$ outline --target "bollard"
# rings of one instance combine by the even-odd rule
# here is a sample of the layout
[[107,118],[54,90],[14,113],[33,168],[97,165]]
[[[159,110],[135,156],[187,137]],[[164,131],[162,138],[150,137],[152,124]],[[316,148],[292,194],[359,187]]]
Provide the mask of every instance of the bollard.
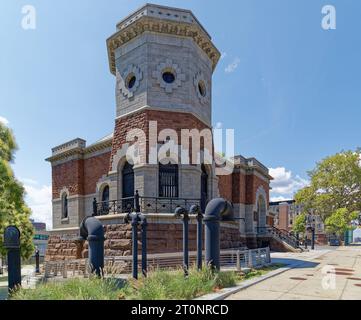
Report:
[[311,246],[311,250],[315,250],[315,228],[312,228],[312,233]]
[[253,257],[252,250],[249,250],[248,253],[248,266],[249,268],[253,268]]
[[266,251],[267,263],[270,264],[271,262],[271,260],[270,247],[267,247]]
[[185,209],[181,207],[177,207],[175,211],[175,217],[177,218],[181,218],[183,223],[183,268],[185,277],[187,277],[189,273],[189,215],[186,209]]
[[241,267],[240,256],[240,252],[241,251],[237,250],[236,257],[237,261],[236,259],[236,267],[237,271],[241,271]]
[[140,219],[141,219],[141,226],[142,232],[141,230],[142,242],[142,273],[144,277],[147,277],[147,220],[145,216],[143,214]]
[[13,292],[17,287],[21,286],[21,269],[20,246],[20,232],[18,228],[14,226],[10,226],[5,229],[4,234],[4,248],[8,251],[7,255],[8,267],[8,287],[9,293]]
[[98,215],[97,210],[97,201],[95,197],[93,200],[92,206],[93,204],[93,215],[92,215],[93,217]]
[[140,213],[141,209],[140,211],[140,198],[138,190],[137,189],[135,194],[134,201],[134,208],[136,213]]
[[39,248],[36,248],[35,255],[35,263],[36,261],[35,272],[36,274],[40,274],[40,253],[38,249]]
[[104,240],[105,240],[103,227],[99,220],[93,217],[86,217],[82,222],[80,228],[80,235],[84,240],[88,240],[89,244],[89,264],[91,272],[95,272],[95,274],[99,277],[103,275],[104,261]]
[[142,270],[143,276],[147,277],[147,221],[146,216],[140,213],[135,212],[131,213],[128,213],[123,221],[127,224],[131,223],[132,229],[132,251],[133,259],[132,270],[132,274],[134,279],[138,279],[138,225],[140,222],[142,229],[141,233],[142,247]]
[[202,269],[202,257],[203,241],[202,237],[203,221],[203,214],[202,214],[199,205],[195,205],[190,208],[190,213],[192,214],[196,214],[197,222],[197,269],[200,270]]
[[220,269],[220,221],[233,221],[233,209],[231,204],[227,201],[221,198],[217,198],[210,201],[206,208],[204,220],[205,224],[205,237],[206,263],[213,269],[219,271]]
[[133,277],[134,279],[138,279],[138,216],[135,214],[133,214],[131,218],[132,218],[131,222],[132,230],[132,248],[133,262],[132,271]]

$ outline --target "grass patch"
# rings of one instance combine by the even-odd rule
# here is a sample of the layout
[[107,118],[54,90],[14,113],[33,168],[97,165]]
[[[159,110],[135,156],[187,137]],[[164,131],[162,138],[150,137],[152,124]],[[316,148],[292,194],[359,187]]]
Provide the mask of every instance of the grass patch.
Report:
[[112,279],[99,279],[94,277],[90,279],[74,279],[58,282],[51,282],[40,284],[34,289],[21,289],[12,294],[11,300],[118,300],[121,292],[119,281]]
[[214,273],[208,267],[199,272],[194,268],[191,269],[187,278],[185,278],[182,270],[157,270],[150,272],[147,278],[142,278],[138,280],[130,280],[126,282],[109,278],[105,279],[92,278],[88,279],[72,279],[60,282],[51,282],[38,285],[35,289],[31,290],[21,289],[12,295],[11,299],[16,300],[126,300],[189,300],[209,293],[216,292],[224,288],[231,287],[244,280],[260,276],[266,273],[281,267],[281,265],[271,265],[271,266],[256,270],[252,270],[246,274],[233,271]]
[[1,276],[0,278],[0,282],[7,282],[8,281],[8,277],[6,276]]

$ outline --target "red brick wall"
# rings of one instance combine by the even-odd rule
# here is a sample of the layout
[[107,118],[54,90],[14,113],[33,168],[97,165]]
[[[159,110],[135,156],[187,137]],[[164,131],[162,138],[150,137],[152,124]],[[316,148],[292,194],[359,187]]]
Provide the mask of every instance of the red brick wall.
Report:
[[279,229],[288,231],[289,229],[289,207],[286,203],[285,205],[280,205],[279,208],[279,213],[278,226],[277,226]]
[[[149,151],[148,147],[149,139],[149,121],[157,121],[157,127],[158,133],[165,129],[173,129],[178,133],[179,144],[181,140],[181,130],[186,129],[190,130],[197,129],[200,131],[208,127],[201,121],[191,114],[175,112],[145,110],[145,111],[133,114],[127,117],[118,119],[115,122],[114,136],[111,156],[111,163],[112,161],[114,156],[126,141],[126,137],[128,132],[133,129],[141,129],[146,135],[147,162]],[[190,150],[192,145],[190,141]],[[203,143],[201,143],[202,148]],[[109,165],[112,166],[112,163]]]
[[246,177],[245,175],[238,172],[233,174],[233,181],[232,185],[233,191],[233,203],[242,203],[242,204],[246,202]]
[[84,167],[84,161],[81,159],[77,160],[72,160],[68,162],[52,167],[52,191],[53,199],[60,198],[60,193],[62,189],[66,187],[69,191],[70,195],[83,195],[84,193],[83,181]]
[[90,158],[84,160],[84,191],[85,195],[92,194],[96,192],[96,184],[102,177],[108,173],[109,163],[111,154],[112,153],[108,152],[103,154]]
[[269,201],[269,184],[257,176],[255,175],[247,175],[246,178],[246,204],[252,204],[256,203],[256,199],[255,199],[257,191],[260,186],[264,186],[263,187],[266,192],[267,196],[266,200],[268,205]]
[[234,175],[226,175],[224,176],[218,176],[219,180],[218,185],[219,189],[220,197],[224,198],[227,200],[232,202],[232,188],[233,182],[232,184],[233,179],[232,176]]
[[71,160],[65,163],[52,167],[52,179],[53,199],[56,199],[60,197],[60,193],[63,188],[67,188],[70,192],[70,196],[75,195],[84,195],[96,193],[96,184],[102,176],[108,173],[110,157],[110,152],[104,154],[83,160],[84,159],[75,160]]

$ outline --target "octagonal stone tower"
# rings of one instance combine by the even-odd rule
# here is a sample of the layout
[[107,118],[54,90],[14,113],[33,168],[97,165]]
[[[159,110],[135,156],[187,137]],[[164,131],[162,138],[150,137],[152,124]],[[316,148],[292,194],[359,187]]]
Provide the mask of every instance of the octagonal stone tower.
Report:
[[[133,129],[141,129],[146,133],[147,143],[150,139],[149,130],[149,122],[157,122],[157,136],[164,128],[176,131],[181,138],[181,129],[192,130],[211,129],[211,117],[212,75],[221,55],[213,44],[210,36],[198,21],[191,11],[151,4],[147,4],[117,24],[117,31],[107,41],[110,70],[116,77],[116,118],[108,179],[111,186],[110,195],[113,200],[129,196],[131,192],[125,192],[121,178],[125,160],[126,134]],[[145,160],[145,164],[134,166],[134,189],[144,196],[155,197],[163,196],[159,186],[159,165]],[[201,179],[202,173],[201,166],[181,164],[178,171],[179,175],[177,197],[186,198],[201,198]],[[208,179],[207,192],[207,200],[218,195],[218,181],[213,168],[209,166],[207,170]],[[147,160],[150,149],[147,145]]]
[[211,127],[211,106],[212,74],[220,57],[220,53],[212,43],[211,38],[196,18],[191,11],[149,4],[147,4],[134,13],[118,23],[116,33],[107,40],[110,68],[111,72],[116,76],[117,117],[122,117],[143,109],[190,113],[203,122],[207,126]]

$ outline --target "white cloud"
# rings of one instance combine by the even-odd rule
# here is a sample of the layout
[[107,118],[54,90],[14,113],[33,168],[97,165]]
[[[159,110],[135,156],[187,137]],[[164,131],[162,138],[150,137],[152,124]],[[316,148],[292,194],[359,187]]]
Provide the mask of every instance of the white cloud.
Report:
[[7,119],[4,117],[0,116],[0,122],[7,126],[8,124],[9,126],[9,122],[8,119]]
[[35,221],[40,222],[44,222],[47,224],[47,228],[50,229],[52,228],[52,190],[51,186],[38,186],[38,184],[35,180],[29,179],[23,179],[24,185],[26,192],[26,199],[25,197],[26,202],[32,211],[32,217]]
[[227,53],[226,52],[222,52],[221,55],[220,59],[222,60],[227,57]]
[[291,200],[291,198],[281,196],[277,196],[275,197],[271,197],[271,200],[269,201],[274,202],[279,202],[284,201]]
[[225,68],[225,72],[228,73],[233,73],[238,67],[241,61],[239,58],[235,58],[232,63],[231,63]]
[[269,171],[270,175],[275,179],[271,183],[272,190],[271,193],[271,198],[278,198],[282,201],[287,199],[292,199],[294,194],[300,189],[301,189],[308,185],[308,181],[302,178],[298,175],[293,175],[291,171],[287,171],[285,167],[280,167],[276,168],[270,168]]

